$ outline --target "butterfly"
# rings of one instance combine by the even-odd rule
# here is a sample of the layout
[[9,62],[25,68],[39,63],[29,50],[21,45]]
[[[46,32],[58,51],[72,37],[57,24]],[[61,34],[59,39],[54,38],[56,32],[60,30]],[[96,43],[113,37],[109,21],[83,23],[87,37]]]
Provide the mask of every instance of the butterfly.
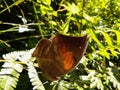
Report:
[[73,70],[79,63],[79,62],[83,56],[86,50],[88,45],[88,41],[89,39],[88,35],[83,36],[79,37],[68,36],[60,34],[61,33],[57,33],[49,39],[45,39],[45,38],[40,40],[37,45],[32,55],[35,57],[36,57],[38,64],[39,67],[43,73],[45,77],[49,80],[56,80],[60,79],[60,77],[69,72]]

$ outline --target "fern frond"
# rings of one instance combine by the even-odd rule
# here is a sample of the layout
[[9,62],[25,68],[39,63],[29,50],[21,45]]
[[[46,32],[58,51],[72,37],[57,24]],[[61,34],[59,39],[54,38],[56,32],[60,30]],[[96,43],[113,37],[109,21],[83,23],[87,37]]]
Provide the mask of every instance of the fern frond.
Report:
[[97,88],[101,90],[105,90],[105,89],[104,85],[101,79],[101,77],[102,75],[97,73],[94,71],[92,72],[90,72],[88,76],[89,80],[90,78],[91,83],[90,84],[90,88]]
[[2,68],[0,72],[0,88],[4,89],[5,90],[14,90],[14,88],[16,88],[18,80],[19,80],[20,73],[21,73],[23,69],[23,65],[21,64],[26,64],[26,62],[28,62],[31,58],[31,54],[32,50],[31,52],[32,48],[30,51],[16,51],[3,55],[3,59],[7,60],[7,62],[5,62],[2,66]]
[[23,67],[23,66],[19,64],[15,63],[5,62],[7,63],[4,63],[2,67],[3,67],[0,72],[0,88],[3,88],[5,90],[14,90],[14,87],[15,89],[17,84],[21,71],[22,73]]
[[28,70],[28,74],[31,82],[33,86],[33,90],[45,90],[45,89],[42,83],[39,78],[36,70],[33,66],[32,62],[30,62],[27,64]]
[[116,72],[115,74],[115,69],[111,68],[108,68],[108,72],[107,72],[109,76],[107,78],[109,81],[113,83],[113,87],[118,89],[119,90],[120,90],[120,81],[119,77],[120,75],[117,74],[120,74]]

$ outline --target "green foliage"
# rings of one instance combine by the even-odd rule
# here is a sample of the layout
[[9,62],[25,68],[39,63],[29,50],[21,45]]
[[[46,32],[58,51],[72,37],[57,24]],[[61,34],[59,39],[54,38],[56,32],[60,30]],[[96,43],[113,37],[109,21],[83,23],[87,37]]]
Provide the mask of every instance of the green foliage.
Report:
[[2,68],[0,74],[0,84],[1,88],[0,86],[1,90],[3,89],[6,90],[14,90],[14,87],[15,89],[17,84],[21,71],[22,73],[23,67],[21,64],[15,62],[16,58],[16,57],[13,56],[17,54],[10,53],[10,54],[5,55],[3,56],[5,60],[7,60],[2,66]]
[[[93,49],[94,53],[96,53],[102,55],[102,56],[108,58],[106,59],[110,59],[110,56],[117,57],[118,57],[119,53],[120,52],[118,52],[120,47],[119,46],[117,42],[118,42],[118,37],[120,37],[116,34],[118,33],[113,33],[118,31],[116,30],[110,30],[106,32],[102,30],[103,31],[99,30],[96,32],[98,36],[99,34],[99,37],[102,37],[103,38],[100,38],[102,40],[99,40],[99,38],[98,39],[97,37],[91,29],[86,30],[88,31],[89,35],[91,35],[91,40],[92,38],[91,42],[92,40],[91,44],[92,42],[96,42],[98,46],[95,46],[98,48],[92,47],[90,48]],[[117,40],[112,40],[112,38],[115,38],[115,35]]]
[[36,70],[35,67],[33,67],[32,61],[34,61],[34,58],[31,57],[31,54],[33,50],[32,48],[30,51],[26,51],[12,52],[5,55],[3,55],[3,57],[6,61],[2,66],[2,68],[0,74],[0,82],[1,80],[0,85],[1,87],[0,88],[6,90],[14,90],[16,88],[19,78],[19,77],[25,67],[27,69],[29,78],[30,78],[30,82],[32,83],[33,87],[34,90],[45,90],[43,86],[41,81],[40,81]]
[[[77,90],[120,90],[120,49],[120,4],[120,0],[1,0],[0,3],[0,62],[0,90],[9,90],[20,89],[20,87],[24,87],[24,89],[31,90],[29,89],[38,90],[70,90],[68,89]],[[61,80],[51,82],[46,80],[42,75],[36,64],[35,58],[31,56],[33,49],[30,48],[34,48],[38,40],[42,38],[48,38],[56,32],[59,32],[63,34],[66,34],[75,36],[79,36],[87,33],[90,36],[88,48],[86,53],[82,60],[81,60],[79,65],[76,69],[62,77]],[[29,83],[24,86],[22,83]]]
[[4,65],[2,67],[0,74],[0,84],[1,88],[0,86],[1,90],[3,89],[6,90],[14,90],[14,88],[16,88],[17,83],[21,72],[23,68],[22,65],[8,62],[4,63]]

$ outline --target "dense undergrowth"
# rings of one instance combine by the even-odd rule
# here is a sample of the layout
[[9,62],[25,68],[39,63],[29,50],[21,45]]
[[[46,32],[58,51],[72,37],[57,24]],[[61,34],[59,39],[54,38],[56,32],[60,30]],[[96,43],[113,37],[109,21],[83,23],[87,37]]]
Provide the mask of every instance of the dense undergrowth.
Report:
[[[120,90],[120,0],[62,0],[0,0],[0,58],[0,90],[31,90],[29,89],[38,90]],[[61,78],[61,80],[52,82],[46,80],[37,66],[36,60],[31,55],[33,49],[38,41],[42,38],[48,38],[56,33],[54,32],[59,32],[63,34],[68,34],[76,36],[80,36],[82,34],[86,34],[86,33],[90,36],[89,43],[87,50],[85,55],[76,69]]]

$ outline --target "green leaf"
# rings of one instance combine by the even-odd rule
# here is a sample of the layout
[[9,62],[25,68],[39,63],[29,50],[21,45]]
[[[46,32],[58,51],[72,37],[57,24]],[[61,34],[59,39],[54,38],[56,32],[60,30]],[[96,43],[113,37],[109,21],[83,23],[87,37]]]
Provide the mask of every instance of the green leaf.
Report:
[[103,34],[103,35],[105,39],[105,42],[109,45],[107,47],[110,51],[112,54],[113,55],[117,57],[118,57],[116,51],[113,49],[115,49],[112,41],[110,35],[107,35],[109,34],[103,31],[100,32]]
[[76,3],[69,4],[71,3],[68,3],[68,7],[69,11],[73,14],[78,14],[80,10],[80,8],[76,5],[74,4]]
[[102,44],[98,39],[92,29],[87,29],[87,31],[91,38],[98,44],[98,48],[100,49],[104,49],[105,48]]
[[50,5],[51,4],[51,0],[43,0],[41,1],[47,5]]
[[110,60],[110,56],[106,49],[101,49],[99,52],[99,54],[105,57]]
[[66,22],[64,23],[66,24],[60,25],[58,23],[58,25],[60,29],[61,30],[57,31],[63,34],[66,34],[69,30],[69,26],[71,18],[71,13],[68,17]]
[[111,38],[108,34],[109,33],[107,33],[103,31],[100,32],[103,34],[103,35],[105,39],[105,43],[106,41],[108,45],[112,47],[113,45]]
[[48,7],[47,7],[43,5],[41,5],[40,11],[41,9],[41,14],[42,16],[46,14],[47,14],[48,10]]
[[116,56],[118,59],[117,51],[116,53],[115,48],[110,48],[110,52],[112,53],[112,56]]
[[63,4],[62,6],[67,10],[68,10],[68,13],[75,14],[79,14],[80,10],[79,5],[77,5],[74,3],[68,3],[67,1],[67,5]]
[[111,30],[116,34],[117,38],[117,45],[120,46],[120,31],[116,30]]

